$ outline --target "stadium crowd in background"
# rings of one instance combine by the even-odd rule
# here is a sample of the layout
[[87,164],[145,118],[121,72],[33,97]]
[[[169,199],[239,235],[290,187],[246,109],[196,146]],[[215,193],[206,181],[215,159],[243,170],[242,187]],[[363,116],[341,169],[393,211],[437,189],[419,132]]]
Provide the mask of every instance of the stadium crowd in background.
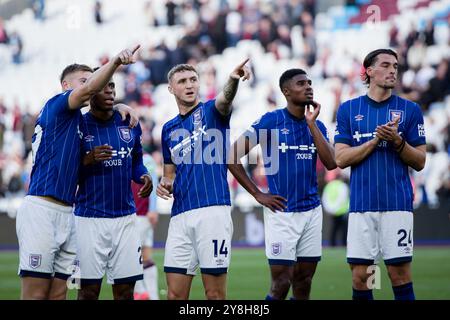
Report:
[[[217,79],[217,71],[210,59],[243,40],[257,40],[266,54],[274,56],[276,64],[282,64],[285,59],[295,59],[299,65],[311,70],[311,76],[322,80],[332,79],[334,83],[331,89],[335,103],[323,107],[333,114],[331,128],[335,126],[335,114],[341,100],[361,93],[364,87],[359,77],[361,62],[352,55],[338,56],[329,47],[317,47],[317,0],[275,1],[214,1],[195,0],[191,1],[166,1],[165,11],[155,10],[153,2],[149,1],[143,4],[141,13],[147,18],[149,28],[169,27],[182,29],[184,35],[179,39],[176,47],[169,46],[164,42],[143,46],[140,59],[136,64],[120,70],[122,76],[118,78],[118,85],[124,88],[122,101],[142,111],[143,147],[161,164],[160,130],[163,121],[149,117],[147,110],[155,106],[155,92],[158,86],[167,84],[166,74],[173,66],[180,63],[191,63],[198,66],[203,85],[199,92],[205,100],[215,96],[220,85]],[[450,127],[449,123],[450,79],[449,57],[431,65],[425,58],[435,43],[436,35],[434,28],[436,20],[430,19],[424,28],[414,24],[405,36],[393,23],[388,35],[389,45],[399,54],[399,79],[395,93],[422,106],[427,132],[427,162],[425,170],[411,174],[416,192],[415,205],[426,204],[433,208],[439,207],[439,197],[450,195],[449,155],[450,151],[449,139]],[[22,196],[27,187],[31,164],[29,158],[32,131],[37,114],[26,105],[6,104],[1,97],[7,93],[0,88],[0,197]],[[21,31],[8,26],[8,20],[0,22],[0,54],[10,54],[10,61],[25,64],[30,57],[22,55],[27,44],[22,41],[20,35]],[[96,5],[97,28],[110,22],[102,10],[109,4],[105,1]],[[320,191],[335,174],[326,174],[323,165],[319,163],[317,167]],[[42,24],[47,22],[44,1],[34,1],[43,9],[33,11]],[[267,95],[266,111],[278,108],[276,93]],[[231,177],[230,185],[236,197],[242,190]],[[258,76],[258,70],[253,70],[252,88],[262,81]],[[258,166],[248,166],[248,170],[255,176]],[[107,63],[109,56],[100,56],[100,64]],[[448,13],[443,19],[448,26],[450,17]],[[259,176],[258,180],[263,188],[266,182]],[[235,107],[236,111],[241,107],[238,100]],[[351,67],[338,69],[337,65]],[[352,1],[361,6],[362,1]]]

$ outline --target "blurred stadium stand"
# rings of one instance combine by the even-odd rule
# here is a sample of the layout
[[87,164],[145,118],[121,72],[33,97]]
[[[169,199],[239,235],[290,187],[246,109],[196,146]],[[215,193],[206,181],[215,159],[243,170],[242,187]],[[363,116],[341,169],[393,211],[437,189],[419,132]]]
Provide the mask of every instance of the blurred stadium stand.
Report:
[[[166,73],[174,64],[188,62],[196,65],[201,75],[201,94],[203,99],[212,98],[219,92],[228,74],[237,62],[249,56],[254,77],[250,84],[244,83],[239,89],[231,122],[233,140],[264,112],[284,106],[284,99],[278,88],[278,78],[286,68],[302,67],[312,76],[316,99],[323,105],[320,118],[333,134],[335,126],[335,114],[340,102],[364,93],[366,89],[358,77],[362,60],[370,50],[382,47],[392,47],[398,52],[400,68],[396,93],[420,104],[424,113],[428,147],[427,165],[422,172],[410,172],[415,189],[416,225],[415,233],[417,242],[428,240],[450,241],[450,163],[449,159],[450,113],[450,0],[356,0],[352,1],[314,0],[258,1],[254,0],[130,1],[110,0],[101,2],[101,24],[94,17],[95,0],[18,0],[0,0],[0,213],[0,245],[15,245],[14,215],[27,187],[31,164],[30,147],[35,118],[45,101],[60,90],[58,80],[61,70],[68,64],[76,62],[98,66],[126,46],[141,42],[140,61],[134,65],[120,70],[116,77],[118,99],[136,108],[142,116],[145,149],[161,162],[160,135],[162,124],[178,113],[173,97],[167,92]],[[236,230],[235,241],[244,244],[262,244],[260,236],[261,207],[230,177]],[[336,176],[336,172],[328,173],[318,165],[320,189]],[[262,188],[266,187],[260,165],[247,167]],[[169,216],[163,216],[156,234],[157,241],[164,241]],[[171,203],[158,199],[158,210],[163,213],[169,213]],[[328,240],[329,216],[324,219],[324,239]]]

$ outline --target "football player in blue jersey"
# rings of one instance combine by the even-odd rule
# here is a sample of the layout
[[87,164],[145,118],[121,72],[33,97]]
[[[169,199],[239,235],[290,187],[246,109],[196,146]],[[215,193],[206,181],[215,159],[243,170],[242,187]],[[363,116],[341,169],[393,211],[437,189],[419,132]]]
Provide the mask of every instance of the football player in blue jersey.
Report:
[[229,124],[232,108],[232,102],[236,94],[240,79],[247,80],[250,76],[250,72],[246,65],[248,58],[235,68],[230,75],[223,90],[215,99],[201,103],[199,96],[199,75],[192,65],[177,65],[168,73],[169,91],[174,95],[180,114],[165,124],[162,130],[162,145],[164,161],[163,176],[157,189],[157,195],[166,200],[173,195],[174,200],[165,251],[164,266],[168,287],[167,299],[188,299],[192,280],[199,265],[207,299],[226,299],[226,276],[230,260],[233,226],[231,218],[230,195],[227,180],[227,147]]
[[[264,208],[265,243],[271,274],[271,285],[266,300],[284,300],[292,284],[293,299],[300,300],[309,299],[312,279],[321,256],[322,240],[322,210],[319,197],[316,173],[317,155],[329,171],[337,167],[334,158],[334,150],[328,139],[327,130],[322,122],[317,119],[322,105],[313,100],[312,82],[303,69],[289,69],[282,74],[279,81],[280,88],[287,101],[287,107],[266,113],[249,128],[231,147],[229,169],[239,182]],[[258,144],[262,146],[264,164],[270,193],[262,193],[248,175],[239,160]]]
[[134,128],[130,129],[127,122],[123,122],[118,112],[113,109],[115,97],[115,84],[112,78],[102,90],[91,98],[91,110],[83,116],[80,127],[83,139],[81,149],[84,164],[80,167],[79,184],[74,211],[79,275],[81,279],[81,287],[78,293],[78,300],[98,299],[103,277],[106,271],[108,283],[112,284],[114,300],[132,300],[135,282],[143,279],[142,255],[140,237],[136,223],[136,209],[131,188],[131,180],[142,185],[138,193],[138,197],[148,197],[152,189],[152,180],[143,162],[141,139],[142,132],[139,124]]
[[347,260],[352,272],[353,300],[372,300],[374,283],[367,279],[376,279],[371,273],[378,268],[367,268],[382,258],[387,268],[395,298],[399,300],[415,300],[410,266],[413,254],[413,192],[409,175],[409,167],[417,171],[423,170],[426,158],[424,121],[421,110],[416,103],[406,100],[392,93],[396,83],[398,74],[397,54],[391,49],[379,49],[369,53],[364,59],[362,77],[368,87],[367,94],[342,103],[337,112],[337,125],[335,138],[336,162],[340,168],[351,167],[350,189],[350,207],[347,243]]
[[[38,116],[32,141],[33,161],[29,191],[17,213],[16,228],[19,244],[19,274],[22,280],[21,299],[65,299],[67,290],[66,282],[72,271],[72,267],[75,257],[75,243],[72,211],[77,184],[80,153],[80,138],[79,124],[81,117],[80,108],[87,106],[90,98],[104,87],[116,69],[121,65],[129,64],[134,62],[133,54],[140,46],[134,48],[123,50],[108,63],[94,73],[89,66],[77,64],[68,65],[63,71],[60,79],[63,92],[48,100]],[[132,109],[123,105],[119,112],[128,114],[133,113]],[[137,121],[137,116],[133,114],[133,121]]]

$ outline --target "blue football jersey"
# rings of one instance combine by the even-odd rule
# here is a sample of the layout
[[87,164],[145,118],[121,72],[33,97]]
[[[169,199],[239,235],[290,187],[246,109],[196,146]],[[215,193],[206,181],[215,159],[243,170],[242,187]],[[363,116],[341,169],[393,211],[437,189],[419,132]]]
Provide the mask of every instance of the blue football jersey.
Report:
[[112,146],[112,159],[103,161],[94,165],[80,166],[79,187],[76,198],[75,215],[85,217],[95,217],[110,218],[119,217],[135,213],[136,210],[131,187],[131,181],[142,184],[140,177],[148,172],[143,163],[141,139],[142,131],[139,125],[132,129],[128,128],[129,120],[123,122],[120,115],[116,110],[113,116],[108,122],[97,119],[90,113],[84,114],[79,128],[82,133],[81,155],[84,155],[98,146],[106,144]]
[[75,202],[75,197],[80,159],[80,144],[81,138],[79,128],[81,114],[80,110],[69,110],[68,99],[71,91],[67,91],[59,94],[47,101],[36,120],[35,129],[32,139],[32,143],[33,163],[28,194],[38,196],[50,196],[71,205]]
[[201,102],[185,115],[178,115],[163,126],[162,133],[162,145],[164,164],[176,164],[176,175],[173,187],[174,203],[172,209],[172,216],[187,211],[198,208],[217,205],[231,205],[229,189],[227,181],[227,155],[229,148],[229,126],[230,116],[222,116],[215,106],[215,100],[210,100],[205,103]]
[[[413,211],[413,191],[408,171],[408,166],[404,163],[391,145],[385,141],[381,141],[373,152],[360,163],[351,167],[350,189],[350,212],[385,211]],[[385,101],[377,102],[365,95],[345,102],[339,107],[337,115],[337,125],[335,139],[335,143],[343,143],[353,147],[358,146],[372,139],[375,135],[375,128],[400,116],[398,132],[409,144],[415,147],[426,143],[423,118],[419,105],[394,95]]]
[[[282,108],[265,114],[251,126],[248,133],[250,140],[252,135],[256,135],[256,143],[260,143],[263,153],[263,157],[270,193],[281,196],[287,199],[287,206],[284,212],[301,212],[308,211],[320,205],[320,198],[318,192],[317,178],[316,174],[317,152],[314,141],[305,119],[299,119],[290,113],[286,108]],[[317,120],[317,124],[320,130],[328,142],[327,129],[322,122]]]

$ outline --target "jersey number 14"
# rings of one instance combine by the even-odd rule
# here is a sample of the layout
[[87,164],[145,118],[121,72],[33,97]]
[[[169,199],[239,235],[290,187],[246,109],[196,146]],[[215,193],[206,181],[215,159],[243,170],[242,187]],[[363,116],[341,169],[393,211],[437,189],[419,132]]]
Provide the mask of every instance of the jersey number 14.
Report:
[[225,240],[222,240],[220,247],[220,251],[218,248],[219,248],[218,242],[220,242],[216,239],[212,240],[212,241],[214,245],[214,257],[217,257],[220,253],[220,255],[224,255],[226,258],[228,254],[228,249],[225,245]]

